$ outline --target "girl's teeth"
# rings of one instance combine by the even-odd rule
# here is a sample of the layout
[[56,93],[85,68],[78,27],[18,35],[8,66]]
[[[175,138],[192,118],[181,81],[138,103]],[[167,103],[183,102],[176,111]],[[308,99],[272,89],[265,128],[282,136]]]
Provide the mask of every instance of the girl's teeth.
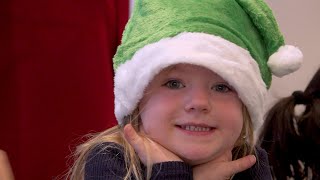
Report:
[[210,128],[208,127],[200,127],[194,126],[190,125],[192,126],[182,126],[183,129],[190,131],[210,131]]

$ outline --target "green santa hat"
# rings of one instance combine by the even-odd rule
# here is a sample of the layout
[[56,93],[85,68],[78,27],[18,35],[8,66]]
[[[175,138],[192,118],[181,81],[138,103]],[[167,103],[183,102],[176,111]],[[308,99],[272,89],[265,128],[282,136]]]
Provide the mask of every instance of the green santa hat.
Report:
[[135,0],[133,13],[125,28],[122,41],[114,57],[115,81],[114,91],[115,95],[115,113],[118,123],[122,123],[124,117],[131,114],[143,96],[144,90],[152,79],[163,69],[174,64],[185,63],[206,67],[219,75],[235,88],[240,98],[247,108],[255,128],[259,127],[262,123],[263,117],[265,96],[271,82],[272,74],[280,77],[295,71],[301,66],[303,56],[298,48],[284,44],[284,40],[271,10],[263,0]]

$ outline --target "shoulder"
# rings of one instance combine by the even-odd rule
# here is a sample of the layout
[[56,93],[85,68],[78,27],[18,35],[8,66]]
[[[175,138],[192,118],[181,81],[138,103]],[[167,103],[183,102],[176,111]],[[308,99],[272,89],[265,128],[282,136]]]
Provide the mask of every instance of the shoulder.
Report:
[[[255,163],[254,168],[259,169],[267,170],[270,171],[270,167],[268,159],[268,155],[266,151],[260,147],[258,146],[255,148],[256,152],[257,160],[258,160],[256,164]],[[270,173],[271,175],[271,172]]]
[[251,168],[247,170],[237,174],[234,179],[243,179],[262,180],[272,180],[272,177],[269,164],[267,152],[265,150],[258,146],[256,146],[255,149],[257,161]]
[[260,147],[258,146],[254,149],[256,149],[256,153],[257,159],[258,160],[255,165],[251,168],[251,172],[256,178],[254,179],[262,179],[271,180],[272,178],[270,167],[268,159],[268,156],[267,152],[263,149]]
[[95,147],[90,150],[87,158],[87,162],[90,161],[92,160],[90,159],[94,159],[98,156],[102,156],[107,157],[109,156],[122,159],[123,158],[123,154],[124,148],[120,145],[116,143],[110,142],[106,142],[99,144],[95,146]]
[[[265,150],[259,146],[256,146],[255,149],[256,154],[258,161],[258,162],[265,163],[269,163],[268,159],[268,155],[266,151],[267,150]],[[269,165],[268,166],[269,168]]]
[[124,169],[125,171],[125,162],[124,158],[123,147],[118,144],[114,143],[107,142],[95,146],[89,153],[86,159],[85,166],[85,179],[89,179],[92,177],[105,177],[103,178],[111,177],[111,175],[121,175],[125,174]]

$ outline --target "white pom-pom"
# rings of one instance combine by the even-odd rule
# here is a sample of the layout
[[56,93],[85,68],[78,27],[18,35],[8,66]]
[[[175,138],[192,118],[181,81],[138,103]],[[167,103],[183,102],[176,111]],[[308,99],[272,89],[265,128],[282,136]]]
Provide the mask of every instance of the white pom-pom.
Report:
[[278,77],[282,77],[283,76],[291,73],[299,69],[301,66],[303,59],[303,55],[301,51],[296,47],[290,45],[286,45],[280,47],[277,52],[273,54],[269,57],[268,64],[273,74]]

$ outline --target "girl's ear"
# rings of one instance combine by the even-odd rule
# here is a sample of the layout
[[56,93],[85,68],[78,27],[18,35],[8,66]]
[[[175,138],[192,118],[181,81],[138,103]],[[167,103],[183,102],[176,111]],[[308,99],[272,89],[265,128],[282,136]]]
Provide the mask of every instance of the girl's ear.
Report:
[[245,131],[243,126],[243,129],[244,130],[242,130],[240,135],[235,144],[234,147],[238,147],[242,146],[246,143],[247,139],[247,136],[245,132],[246,132],[246,129]]
[[240,135],[237,140],[234,147],[240,147],[244,145],[245,144],[246,144],[249,135],[248,134],[249,128],[248,130],[249,126],[250,120],[249,116],[250,117],[247,110],[245,106],[243,105],[242,109],[243,123],[242,129]]

